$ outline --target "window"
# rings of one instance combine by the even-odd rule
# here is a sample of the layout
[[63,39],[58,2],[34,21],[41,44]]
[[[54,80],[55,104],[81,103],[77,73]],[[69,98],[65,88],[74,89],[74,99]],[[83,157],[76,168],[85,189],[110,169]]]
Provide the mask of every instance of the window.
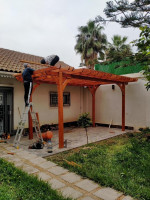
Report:
[[51,107],[55,107],[58,106],[58,97],[57,92],[50,92],[50,105]]
[[[53,107],[57,107],[58,105],[58,93],[56,92],[50,92],[50,106]],[[64,92],[63,95],[63,105],[66,106],[70,106],[70,92]]]
[[63,95],[63,105],[66,106],[70,106],[70,93],[68,92],[64,92]]

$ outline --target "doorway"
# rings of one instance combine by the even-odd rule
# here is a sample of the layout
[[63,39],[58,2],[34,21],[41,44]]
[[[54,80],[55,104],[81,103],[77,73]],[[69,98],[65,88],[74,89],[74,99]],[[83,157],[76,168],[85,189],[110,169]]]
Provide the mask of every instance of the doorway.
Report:
[[5,87],[0,87],[0,135],[4,134],[2,133],[12,134],[13,132],[13,88]]

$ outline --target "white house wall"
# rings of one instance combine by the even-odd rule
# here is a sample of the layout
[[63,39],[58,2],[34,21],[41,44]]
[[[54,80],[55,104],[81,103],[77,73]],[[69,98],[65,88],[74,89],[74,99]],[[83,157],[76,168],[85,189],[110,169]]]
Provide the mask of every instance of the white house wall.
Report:
[[[141,127],[146,127],[150,126],[150,91],[147,92],[144,85],[147,82],[141,78],[137,82],[133,83],[129,83],[126,87],[125,104],[125,120],[126,126],[134,127],[137,131]],[[105,85],[98,88],[96,92],[96,123],[106,124],[110,124],[112,119],[112,125],[121,125],[122,117],[122,96],[120,88],[116,85],[113,91],[111,85]],[[70,92],[71,104],[72,105],[64,107],[64,122],[69,122],[76,121],[82,112],[89,112],[92,117],[92,98],[91,94],[87,88],[79,87],[68,86],[65,88],[65,92]],[[41,84],[35,91],[33,97],[33,101],[35,110],[39,113],[40,124],[58,124],[58,107],[50,107],[50,91],[54,92],[58,91],[56,85]],[[18,125],[20,118],[20,113],[22,113],[24,106],[24,88],[22,83],[12,78],[0,78],[0,87],[14,87],[14,129],[16,129]]]
[[[50,91],[55,92],[57,92],[57,87],[56,85],[42,84],[38,87],[37,87],[34,93],[32,98],[35,110],[35,111],[39,113],[40,125],[47,124],[58,124],[58,107],[50,107]],[[0,87],[13,87],[14,89],[14,102],[13,106],[14,108],[13,112],[14,116],[14,129],[18,129],[17,128],[20,118],[20,114],[22,114],[24,107],[24,90],[23,83],[20,82],[13,78],[0,78]],[[79,87],[67,86],[64,91],[65,92],[70,92],[71,104],[70,106],[64,106],[64,122],[69,122],[76,121],[81,113],[83,112],[83,97],[82,88]],[[26,128],[28,126],[27,122],[26,124]]]
[[[35,91],[33,97],[34,106],[36,110],[39,114],[40,122],[42,124],[58,124],[58,107],[50,107],[50,91],[53,92],[57,92],[57,86],[55,85],[41,84]],[[82,112],[81,109],[82,105],[81,105],[83,101],[81,101],[80,92],[80,87],[67,86],[64,91],[65,92],[70,92],[70,101],[71,105],[69,106],[65,106],[63,107],[64,117],[64,122],[69,122],[76,121],[79,116],[80,112]]]
[[[127,126],[134,127],[135,130],[137,130],[141,127],[149,127],[150,125],[150,91],[146,91],[144,84],[147,82],[143,79],[141,78],[136,82],[130,83],[126,85],[125,104],[125,125]],[[120,125],[121,127],[122,119],[122,94],[120,89],[116,84],[114,90],[112,89],[112,85],[103,85],[98,88],[96,92],[96,103],[95,101],[96,106],[95,110],[96,110],[95,122],[97,123],[104,124],[108,124],[108,126],[111,122],[113,125]],[[88,89],[84,89],[84,112],[89,112],[92,117],[92,103],[91,105],[92,100],[92,96]]]

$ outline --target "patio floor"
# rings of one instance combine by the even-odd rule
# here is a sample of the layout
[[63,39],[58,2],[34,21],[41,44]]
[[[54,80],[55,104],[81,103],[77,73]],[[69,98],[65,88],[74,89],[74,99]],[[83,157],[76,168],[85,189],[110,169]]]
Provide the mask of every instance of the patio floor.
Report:
[[[66,127],[68,128],[64,128],[64,140],[68,141],[67,142],[67,147],[63,148],[60,149],[59,146],[58,134],[58,130],[53,131],[53,136],[52,141],[53,151],[52,153],[48,153],[47,149],[47,145],[45,145],[43,149],[29,149],[28,147],[34,143],[37,139],[36,135],[34,135],[34,139],[29,141],[28,136],[22,136],[19,147],[21,149],[27,150],[29,152],[36,154],[37,156],[44,157],[59,153],[67,150],[82,146],[83,145],[87,144],[87,142],[86,133],[84,128],[78,128]],[[89,143],[91,143],[103,140],[119,135],[120,135],[130,131],[129,130],[123,131],[120,129],[115,128],[111,128],[96,126],[98,127],[89,127],[88,129],[88,133]],[[8,142],[8,143],[13,144],[14,136],[12,136]]]

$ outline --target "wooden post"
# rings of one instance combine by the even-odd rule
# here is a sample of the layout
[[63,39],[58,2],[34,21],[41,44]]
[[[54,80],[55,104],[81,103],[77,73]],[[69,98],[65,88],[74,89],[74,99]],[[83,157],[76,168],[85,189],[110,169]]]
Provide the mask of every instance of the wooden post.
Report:
[[94,128],[95,126],[95,93],[97,89],[99,86],[100,85],[95,85],[97,86],[93,85],[95,86],[89,87],[88,88],[92,95],[92,122]]
[[125,84],[122,84],[122,131],[125,131]]
[[63,118],[63,83],[62,76],[62,72],[59,72],[59,78],[57,87],[58,89],[58,114],[59,122],[58,120],[59,124],[59,148],[63,148],[64,146],[64,133]]
[[92,119],[93,127],[95,127],[95,92],[93,92],[92,97]]
[[120,87],[122,94],[122,131],[125,131],[125,83],[121,84],[116,84]]

